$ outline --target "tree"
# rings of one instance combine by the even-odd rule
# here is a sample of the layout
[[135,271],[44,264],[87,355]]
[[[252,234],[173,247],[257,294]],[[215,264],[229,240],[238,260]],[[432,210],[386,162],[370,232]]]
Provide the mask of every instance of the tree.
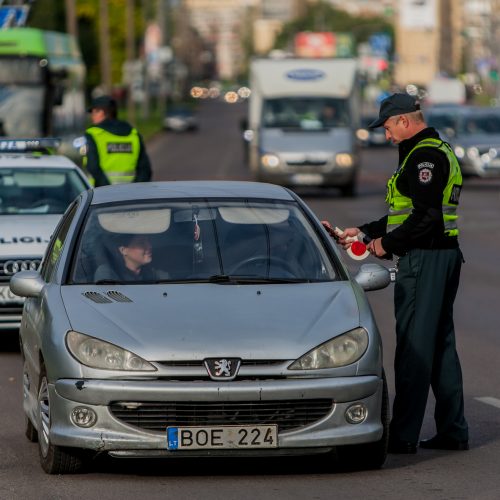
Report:
[[394,40],[394,29],[391,23],[382,17],[376,16],[371,17],[363,16],[352,16],[347,12],[333,7],[323,1],[320,1],[310,5],[305,15],[285,24],[275,43],[275,48],[280,49],[290,49],[293,45],[295,35],[299,32],[304,31],[328,31],[352,33],[356,46],[360,43],[367,41],[372,34],[379,32],[384,32],[389,34]]
[[[78,39],[83,58],[87,68],[87,86],[90,90],[103,82],[100,68],[99,47],[99,0],[77,0],[76,5],[76,12],[78,23]],[[126,56],[126,24],[124,4],[123,0],[108,0],[109,8],[109,31],[111,50],[111,80],[113,85],[121,84],[122,79],[122,69]],[[32,4],[28,21],[28,26],[43,29],[66,32],[65,3],[58,0],[38,0]],[[142,15],[141,8],[137,5],[134,10],[135,40],[136,54],[141,43],[145,27],[145,21]],[[134,2],[138,4],[149,4],[155,0],[143,0]]]

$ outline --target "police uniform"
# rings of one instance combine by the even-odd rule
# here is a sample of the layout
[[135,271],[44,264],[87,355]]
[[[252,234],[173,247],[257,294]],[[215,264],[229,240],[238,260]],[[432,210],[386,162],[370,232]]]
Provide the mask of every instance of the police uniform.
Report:
[[[137,130],[124,121],[109,117],[98,123],[88,128],[85,135],[86,149],[86,155],[84,165],[87,171],[92,177],[95,187],[111,184],[131,182],[145,182],[151,180],[151,164],[141,137]],[[104,96],[97,99],[91,108],[100,106],[99,99],[104,100]]]
[[433,128],[426,128],[399,144],[399,167],[389,181],[387,191],[388,215],[377,221],[361,226],[360,230],[373,238],[382,238],[382,245],[387,254],[399,256],[394,299],[395,304],[397,344],[394,363],[396,392],[390,429],[390,452],[392,442],[395,452],[414,453],[419,438],[430,386],[436,398],[435,417],[437,433],[430,446],[421,441],[421,446],[430,448],[467,449],[468,427],[465,419],[461,368],[455,345],[453,306],[459,283],[460,271],[463,260],[458,241],[457,209],[462,183],[461,173],[455,156],[448,144],[444,143]]

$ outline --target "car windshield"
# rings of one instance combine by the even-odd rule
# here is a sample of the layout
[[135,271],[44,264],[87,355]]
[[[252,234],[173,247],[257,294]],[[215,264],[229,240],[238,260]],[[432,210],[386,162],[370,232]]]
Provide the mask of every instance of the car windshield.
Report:
[[460,130],[461,134],[500,134],[500,117],[492,113],[472,115],[464,117]]
[[331,259],[310,222],[296,203],[212,200],[208,201],[182,201],[154,203],[139,203],[91,208],[74,258],[70,282],[77,284],[90,283],[198,282],[211,282],[224,284],[317,282],[337,279]]
[[83,181],[76,171],[70,169],[38,168],[26,168],[0,168],[0,214],[62,214],[77,195],[87,188]]
[[347,101],[342,99],[328,98],[314,98],[279,98],[265,100],[263,106],[263,126],[267,128],[281,128],[285,129],[290,128],[305,130],[309,130],[326,129],[338,127],[344,127],[349,125],[347,111]]
[[428,125],[435,128],[439,130],[445,130],[450,129],[455,130],[457,127],[457,119],[456,115],[443,113],[443,114],[436,113],[434,114],[430,114],[426,117]]

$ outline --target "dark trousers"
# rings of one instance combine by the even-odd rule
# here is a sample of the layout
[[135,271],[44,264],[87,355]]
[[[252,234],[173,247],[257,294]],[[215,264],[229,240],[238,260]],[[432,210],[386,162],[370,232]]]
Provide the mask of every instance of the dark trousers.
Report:
[[462,252],[458,249],[412,250],[399,260],[395,289],[395,305],[397,342],[394,366],[396,392],[390,429],[391,438],[414,443],[418,442],[430,386],[433,391],[436,401],[434,416],[438,435],[458,440],[468,440],[468,427],[464,415],[463,387],[460,363],[456,350],[453,317],[453,306],[459,283],[462,256]]

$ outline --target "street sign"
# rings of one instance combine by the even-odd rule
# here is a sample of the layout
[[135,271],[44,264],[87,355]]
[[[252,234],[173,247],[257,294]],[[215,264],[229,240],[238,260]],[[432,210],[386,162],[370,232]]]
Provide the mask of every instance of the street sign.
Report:
[[29,10],[29,6],[4,6],[0,8],[0,28],[17,27],[24,26],[26,21]]

